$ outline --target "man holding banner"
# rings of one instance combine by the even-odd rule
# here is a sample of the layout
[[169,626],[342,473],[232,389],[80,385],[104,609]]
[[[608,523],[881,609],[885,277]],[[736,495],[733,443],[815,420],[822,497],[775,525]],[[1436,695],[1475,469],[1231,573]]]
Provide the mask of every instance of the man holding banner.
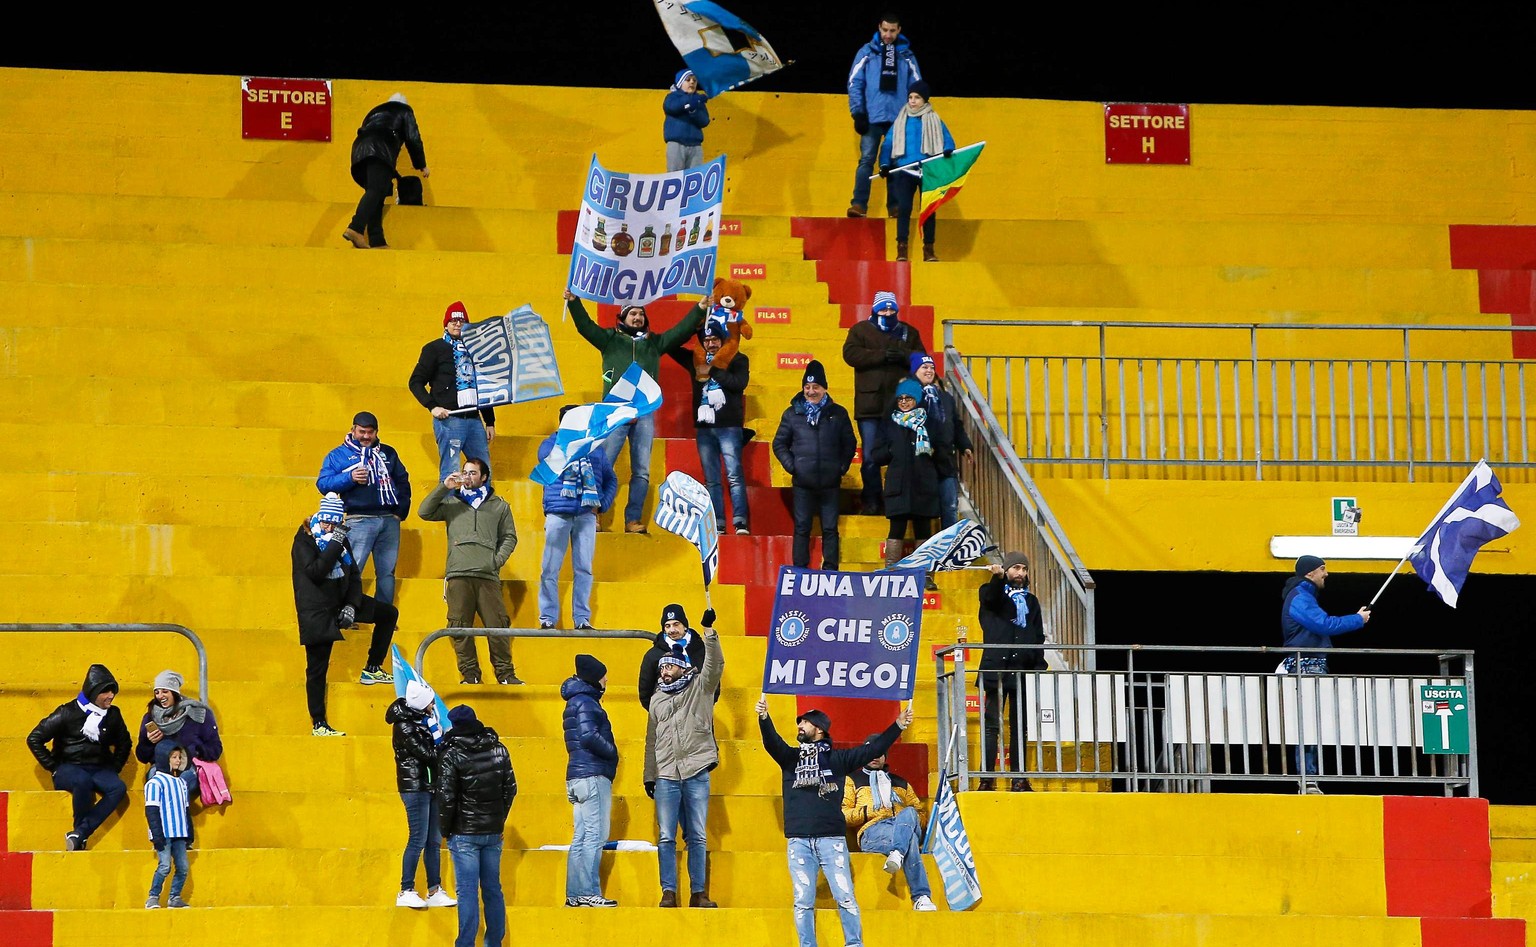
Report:
[[459,468],[459,458],[464,455],[489,458],[489,443],[495,436],[495,414],[493,406],[480,407],[473,360],[463,338],[468,319],[464,303],[457,301],[448,306],[443,319],[444,335],[425,344],[407,385],[415,398],[433,417],[433,432],[439,454],[439,483]]

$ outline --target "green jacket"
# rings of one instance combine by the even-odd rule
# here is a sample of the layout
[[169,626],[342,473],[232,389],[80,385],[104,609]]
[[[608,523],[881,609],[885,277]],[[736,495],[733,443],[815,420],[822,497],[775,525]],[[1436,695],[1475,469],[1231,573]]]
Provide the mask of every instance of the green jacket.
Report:
[[718,634],[714,629],[704,629],[705,658],[692,683],[677,693],[667,693],[658,688],[652,697],[649,709],[643,781],[653,784],[658,778],[681,781],[718,766],[719,758],[714,732],[714,713],[716,690],[722,677],[724,665],[723,652]]
[[681,344],[703,324],[706,314],[703,302],[699,303],[674,327],[661,333],[649,332],[642,338],[635,339],[615,328],[602,328],[593,321],[579,298],[569,300],[568,305],[579,334],[602,353],[603,391],[605,397],[612,386],[634,362],[638,362],[644,371],[659,382],[659,361],[662,354]]
[[501,569],[513,553],[518,539],[510,505],[492,490],[478,508],[472,507],[440,483],[421,502],[418,512],[422,520],[446,522],[448,542],[446,577],[472,577],[498,579]]

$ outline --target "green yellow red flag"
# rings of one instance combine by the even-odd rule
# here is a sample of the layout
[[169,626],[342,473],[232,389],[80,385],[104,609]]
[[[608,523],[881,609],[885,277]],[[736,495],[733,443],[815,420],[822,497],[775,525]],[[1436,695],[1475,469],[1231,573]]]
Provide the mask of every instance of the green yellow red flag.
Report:
[[947,156],[937,156],[923,161],[921,165],[921,185],[919,221],[919,226],[942,204],[954,198],[962,188],[970,170],[981,153],[985,141],[954,150]]

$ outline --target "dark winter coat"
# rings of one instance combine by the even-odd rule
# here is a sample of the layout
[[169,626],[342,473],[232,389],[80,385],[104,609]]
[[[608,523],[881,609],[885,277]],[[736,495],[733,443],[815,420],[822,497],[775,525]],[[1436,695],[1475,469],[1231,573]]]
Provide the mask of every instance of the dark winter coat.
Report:
[[611,780],[615,778],[619,756],[608,716],[601,704],[602,691],[596,686],[572,675],[562,684],[561,695],[566,701],[563,717],[564,740],[568,755],[567,780],[598,776],[603,776]]
[[[75,698],[60,705],[41,720],[26,738],[27,746],[42,767],[52,773],[62,764],[101,767],[118,773],[126,763],[132,750],[132,739],[119,709],[114,705],[107,710],[99,728],[100,742],[92,742],[82,732],[87,714],[79,706]],[[119,691],[118,684],[104,665],[93,664],[89,667],[80,691],[88,702],[93,702],[104,690]]]
[[665,142],[675,142],[686,146],[703,145],[703,130],[710,122],[707,104],[707,96],[699,92],[689,93],[679,89],[672,89],[665,97],[663,103],[664,114],[663,135]]
[[[939,479],[954,478],[957,474],[957,452],[973,450],[973,445],[958,416],[956,399],[940,386],[939,396],[943,417],[941,421],[933,411],[929,409],[926,426],[934,452],[934,462]],[[927,400],[923,399],[917,403],[925,408],[929,407]]]
[[456,723],[444,738],[439,759],[437,796],[439,804],[441,834],[445,837],[456,835],[501,835],[518,788],[509,753],[494,730],[476,720]]
[[882,434],[870,456],[874,463],[886,468],[883,492],[883,509],[887,517],[899,516],[933,518],[941,515],[941,505],[938,485],[939,479],[936,445],[933,453],[919,456],[916,452],[917,432],[897,424],[888,414],[881,420]]
[[[639,672],[638,687],[639,699],[643,707],[649,710],[651,700],[656,691],[659,680],[659,660],[672,650],[671,641],[664,633],[658,633],[651,648],[643,654]],[[685,649],[691,664],[695,667],[702,668],[705,656],[705,646],[702,637],[698,631],[689,628],[690,639]],[[714,696],[717,701],[720,693],[718,685]]]
[[358,130],[351,149],[351,171],[354,181],[360,186],[366,186],[366,173],[364,169],[369,160],[382,161],[394,172],[402,145],[407,149],[413,168],[419,171],[427,169],[423,144],[412,108],[405,103],[386,102],[369,110]]
[[311,534],[307,521],[298,528],[292,544],[292,575],[300,643],[305,645],[344,640],[339,625],[339,611],[345,605],[360,606],[362,601],[362,587],[355,560],[351,563],[342,562],[343,576],[333,579],[328,577],[339,561],[346,540],[331,540],[323,553]]
[[[222,754],[222,741],[212,708],[205,708],[205,717],[200,723],[187,716],[172,736],[193,758],[211,762],[219,759]],[[153,719],[151,712],[146,712],[141,720],[135,747],[135,756],[141,762],[148,764],[155,759],[156,748],[161,744],[151,742],[148,737],[148,725]],[[176,706],[187,702],[183,698]]]
[[385,722],[392,725],[392,743],[396,768],[397,788],[400,793],[431,791],[435,790],[438,761],[436,744],[427,723],[428,714],[411,708],[402,696],[390,704],[384,716]]
[[694,428],[720,428],[743,427],[745,423],[745,402],[744,393],[750,378],[750,368],[748,356],[738,351],[724,368],[711,368],[709,378],[717,383],[723,391],[725,400],[723,406],[716,410],[714,422],[702,422],[698,420],[698,410],[702,400],[704,387],[707,382],[700,382],[694,372],[693,350],[680,347],[669,350],[667,354],[680,364],[688,372],[692,387],[691,415]]
[[[453,412],[459,409],[453,348],[446,339],[440,337],[430,341],[423,346],[408,381],[408,388],[419,403],[429,411],[436,407],[441,407]],[[484,424],[494,427],[495,415],[493,407],[481,407],[478,412]]]
[[794,486],[812,489],[836,488],[852,462],[856,445],[852,424],[846,409],[833,401],[824,407],[818,424],[813,427],[807,419],[805,398],[802,393],[795,395],[783,414],[773,440],[774,454],[786,471],[792,475]]
[[845,837],[847,828],[842,808],[845,782],[850,775],[885,753],[900,736],[901,728],[895,722],[875,738],[858,746],[841,750],[828,749],[821,755],[822,783],[831,787],[824,791],[815,786],[795,787],[795,772],[800,756],[800,747],[787,744],[774,727],[770,718],[760,718],[760,728],[764,747],[782,770],[784,833],[787,838]]
[[[1029,613],[1024,628],[1015,623],[1016,608],[1006,589],[1007,583],[1003,577],[995,575],[979,589],[979,620],[985,645],[1019,645],[1044,643],[1043,622],[1039,601],[1032,592],[1026,592]],[[981,670],[1044,670],[1048,667],[1043,650],[1022,648],[994,649],[982,650]]]
[[849,329],[843,348],[843,361],[855,370],[854,417],[862,420],[879,418],[893,400],[896,385],[909,374],[911,353],[927,351],[916,328],[901,320],[891,334],[884,331],[871,319],[866,318]]

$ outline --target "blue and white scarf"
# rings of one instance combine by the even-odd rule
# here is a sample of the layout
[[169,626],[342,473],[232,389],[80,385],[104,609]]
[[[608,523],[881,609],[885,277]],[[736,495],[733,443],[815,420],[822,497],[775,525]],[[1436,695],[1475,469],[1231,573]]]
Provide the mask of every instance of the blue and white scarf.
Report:
[[943,423],[945,419],[942,402],[937,384],[923,385],[923,394],[927,412],[939,422]]
[[453,354],[455,370],[455,385],[457,390],[461,392],[475,388],[475,376],[473,362],[468,352],[467,347],[462,338],[454,338],[445,328],[443,338],[451,347]]
[[[308,524],[310,532],[316,543],[319,550],[323,553],[329,543],[334,537],[332,533],[321,528],[321,522],[318,513],[309,518]],[[343,550],[339,559],[328,576],[331,579],[341,578],[345,575],[342,563],[350,565],[353,561],[349,549],[343,543]]]
[[344,439],[343,446],[357,455],[356,462],[369,472],[369,483],[377,488],[381,505],[390,506],[397,505],[399,500],[389,467],[388,460],[381,446],[365,447],[357,442],[350,433]]
[[893,411],[890,418],[900,426],[913,431],[916,435],[915,452],[917,456],[931,455],[933,451],[926,428],[926,421],[927,417],[925,409],[918,407],[908,411]]
[[457,491],[458,496],[461,500],[472,508],[477,509],[487,497],[489,493],[489,485],[483,484],[478,488],[471,490],[461,489]]
[[582,459],[569,466],[561,479],[561,497],[567,499],[579,497],[579,506],[583,508],[590,507],[600,510],[601,502],[594,465],[588,460]]
[[77,697],[77,705],[86,714],[81,733],[91,742],[100,743],[100,728],[107,711],[87,700],[82,691]]
[[1029,614],[1029,608],[1027,600],[1027,589],[1023,587],[1016,588],[1010,585],[1006,589],[1007,593],[1014,602],[1016,613],[1013,622],[1021,628],[1026,627]]
[[807,420],[810,426],[814,427],[818,426],[821,414],[826,406],[831,403],[832,399],[830,394],[825,394],[821,400],[814,403],[808,400],[805,401],[806,413]]

